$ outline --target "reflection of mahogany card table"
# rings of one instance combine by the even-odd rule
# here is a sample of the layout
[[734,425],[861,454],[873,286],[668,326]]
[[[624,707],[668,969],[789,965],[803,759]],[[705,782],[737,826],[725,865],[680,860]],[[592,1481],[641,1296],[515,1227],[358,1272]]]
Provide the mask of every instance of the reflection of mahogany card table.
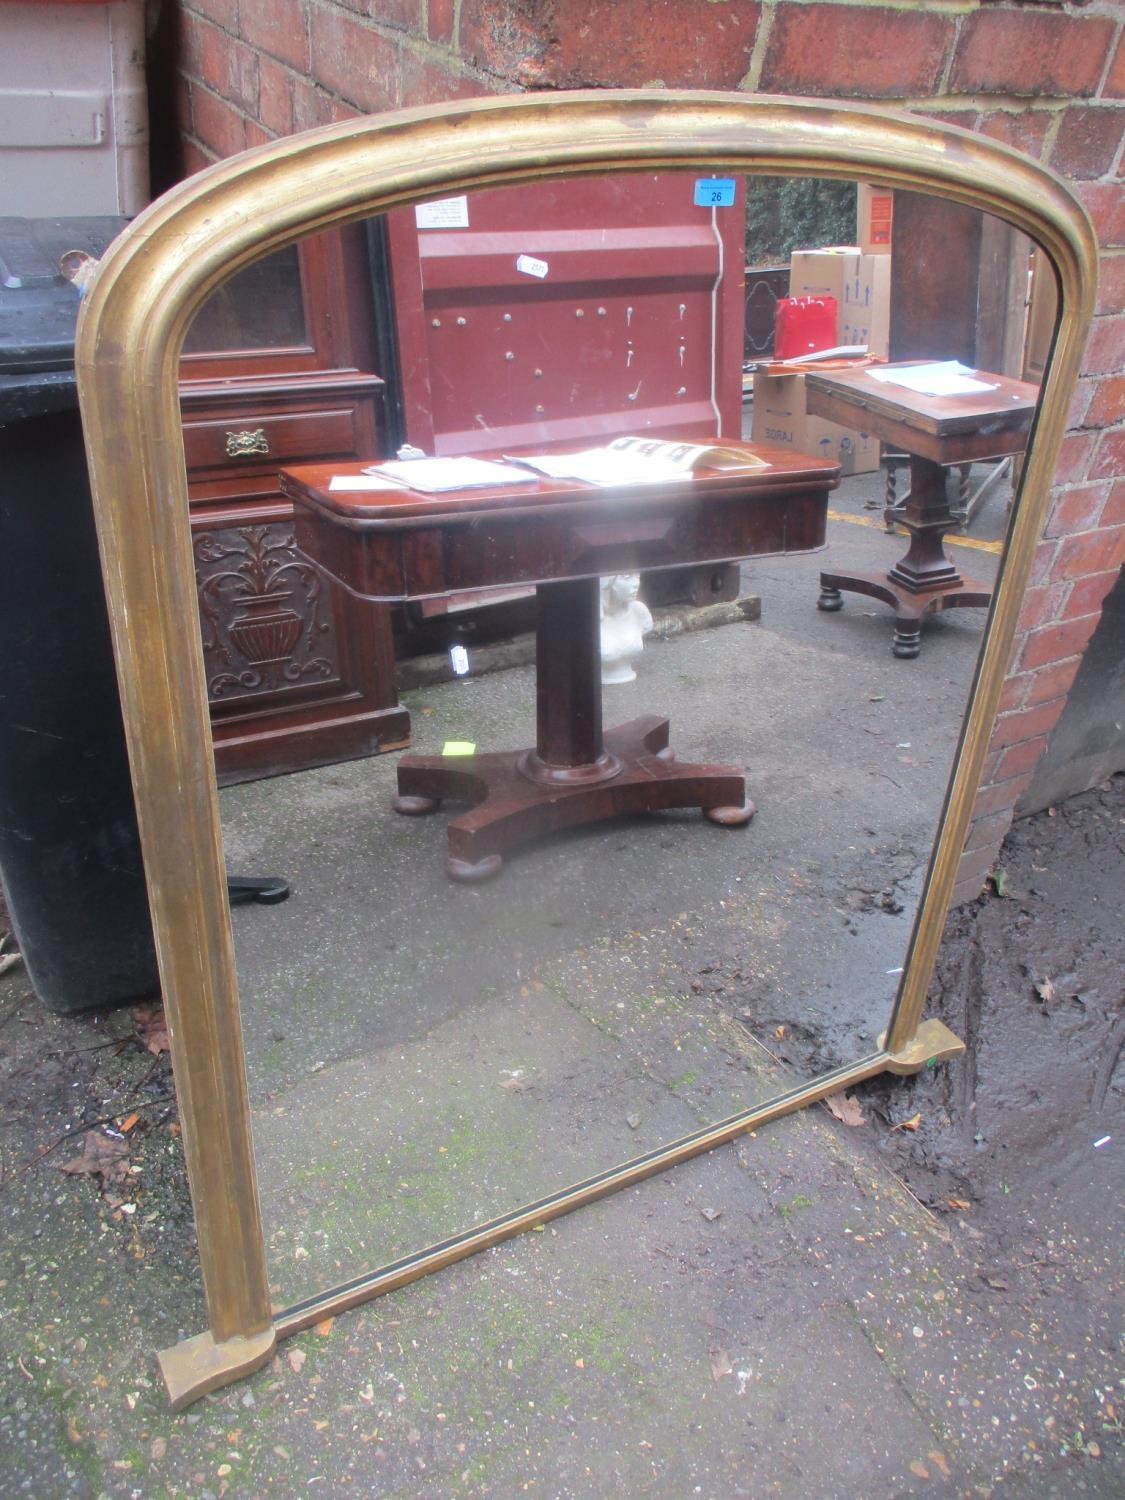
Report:
[[505,850],[540,835],[615,815],[697,806],[715,823],[737,826],[753,817],[742,772],[736,767],[677,763],[669,747],[668,720],[653,715],[602,733],[599,579],[602,575],[812,550],[824,543],[828,492],[838,480],[838,466],[763,445],[753,446],[768,468],[742,471],[705,470],[668,482],[601,489],[572,480],[531,479],[517,486],[483,487],[430,495],[402,489],[358,493],[328,489],[333,476],[359,474],[360,465],[307,465],[281,472],[281,489],[295,504],[298,547],[315,563],[358,597],[390,602],[514,584],[537,585],[537,742],[534,749],[456,757],[407,755],[399,762],[396,810],[407,815],[432,811],[446,798],[470,802],[471,809],[448,825],[449,873],[458,880],[480,880],[499,870]]
[[919,655],[922,616],[955,607],[988,606],[992,591],[983,584],[961,576],[943,548],[944,535],[958,523],[948,502],[944,466],[1023,453],[1039,393],[1034,385],[981,371],[976,375],[995,389],[962,396],[928,396],[874,379],[866,369],[821,374],[809,372],[805,379],[808,413],[871,433],[910,454],[911,491],[899,520],[911,537],[907,553],[885,574],[821,572],[819,608],[830,611],[843,607],[842,591],[861,593],[893,606],[896,616],[893,653],[907,659]]

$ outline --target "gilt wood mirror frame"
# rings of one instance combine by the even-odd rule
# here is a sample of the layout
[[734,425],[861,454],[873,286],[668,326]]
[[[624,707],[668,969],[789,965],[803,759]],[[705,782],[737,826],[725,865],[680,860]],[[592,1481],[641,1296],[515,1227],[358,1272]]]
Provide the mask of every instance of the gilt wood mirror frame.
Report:
[[[874,109],[773,97],[663,90],[557,94],[432,107],[363,119],[293,137],[223,162],[176,187],[139,217],[109,252],[83,305],[76,362],[100,543],[195,1218],[209,1327],[159,1355],[168,1394],[176,1408],[266,1363],[277,1340],[882,1072],[908,1073],[964,1050],[961,1041],[922,1011],[1001,689],[1024,590],[1045,517],[1054,467],[1094,300],[1096,249],[1086,213],[1061,181],[1034,160],[968,132]],[[678,168],[855,179],[937,195],[1000,217],[1039,243],[1053,264],[1060,296],[1054,347],[897,998],[875,1051],[786,1092],[615,1167],[593,1165],[586,1180],[280,1311],[271,1306],[251,1135],[246,1072],[196,601],[176,371],[187,327],[207,296],[234,272],[306,234],[425,199],[555,176]]]

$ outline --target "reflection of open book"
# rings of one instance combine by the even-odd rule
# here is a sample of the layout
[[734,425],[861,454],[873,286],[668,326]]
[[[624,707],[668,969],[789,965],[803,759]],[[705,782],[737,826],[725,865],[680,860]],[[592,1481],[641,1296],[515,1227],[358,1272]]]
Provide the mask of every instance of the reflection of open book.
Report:
[[612,441],[608,446],[610,450],[654,459],[683,471],[705,468],[724,470],[754,470],[769,467],[768,462],[746,448],[720,444],[697,444],[633,436],[623,436]]
[[513,457],[508,461],[526,466],[550,478],[573,479],[604,487],[636,484],[668,482],[683,478],[697,468],[713,468],[728,471],[756,471],[769,467],[769,463],[746,448],[714,444],[697,444],[639,437],[621,437],[606,446],[576,453]]

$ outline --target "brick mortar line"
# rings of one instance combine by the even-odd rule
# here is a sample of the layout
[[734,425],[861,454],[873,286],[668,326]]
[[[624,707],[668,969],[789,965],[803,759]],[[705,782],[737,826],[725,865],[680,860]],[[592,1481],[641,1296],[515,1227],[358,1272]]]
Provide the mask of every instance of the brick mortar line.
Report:
[[[197,88],[241,117],[247,123],[255,125],[260,129],[268,130],[263,124],[248,113],[243,105],[218,92],[202,79],[194,76],[184,75],[193,89]],[[186,137],[214,156],[213,149],[204,145],[201,138],[190,132]],[[226,160],[230,158],[216,156],[216,160]],[[195,124],[194,111],[191,124]]]
[[948,97],[949,93],[949,82],[956,61],[960,43],[964,16],[963,12],[954,18],[952,37],[938,84],[936,92],[939,96]]
[[[311,18],[314,11],[324,14],[344,16],[362,29],[373,33],[418,58],[436,60],[449,64],[451,74],[456,77],[484,81],[496,79],[513,85],[516,81],[508,74],[494,72],[468,63],[455,42],[440,43],[401,29],[387,27],[369,16],[357,13],[330,0],[308,0],[307,15]],[[306,81],[325,87],[309,73]],[[310,25],[308,31],[311,58],[312,48],[312,30]],[[459,30],[460,4],[458,0],[456,15]],[[335,97],[345,97],[330,90],[325,90]]]
[[740,92],[759,93],[759,85],[766,52],[771,34],[778,0],[764,0],[746,72],[737,87]]
[[1116,55],[1118,46],[1125,31],[1125,20],[1122,19],[1118,0],[1114,0],[1111,8],[1104,12],[1099,8],[1097,13],[1107,15],[1111,19],[1117,19],[1117,29],[1107,50],[1106,59],[1096,90],[1096,97],[1100,99],[1110,75]]
[[[918,0],[773,0],[778,4],[784,3],[799,8],[821,5],[834,9],[887,10],[909,14],[936,14],[950,16],[963,16],[974,12],[979,8],[980,0],[927,0],[923,8],[919,6]],[[1017,3],[1023,8],[1019,0],[1011,0],[1014,9]]]

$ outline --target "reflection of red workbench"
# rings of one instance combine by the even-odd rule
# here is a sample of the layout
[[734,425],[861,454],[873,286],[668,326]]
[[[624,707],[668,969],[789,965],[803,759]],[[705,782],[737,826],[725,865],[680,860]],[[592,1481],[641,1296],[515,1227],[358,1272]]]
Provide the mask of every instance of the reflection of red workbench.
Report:
[[697,806],[714,822],[740,825],[752,816],[742,771],[730,766],[678,764],[668,748],[668,720],[650,715],[602,735],[598,577],[611,573],[810,550],[824,542],[828,493],[839,477],[836,465],[756,444],[769,468],[743,472],[706,470],[674,482],[603,489],[568,480],[531,480],[527,485],[424,495],[405,489],[358,495],[328,489],[333,474],[358,474],[359,466],[310,465],[282,471],[281,488],[296,505],[298,546],[324,570],[361,598],[393,601],[516,583],[537,585],[537,743],[534,749],[449,758],[408,754],[399,762],[397,811],[410,814],[432,811],[446,797],[471,802],[472,809],[449,824],[449,874],[460,880],[482,879],[498,871],[505,850],[538,835],[617,814]]
[[944,550],[943,537],[957,523],[946,492],[946,466],[1022,453],[1027,443],[1038,394],[1036,386],[991,373],[977,372],[977,378],[993,387],[989,391],[955,396],[931,396],[873,378],[870,369],[819,374],[808,372],[805,383],[809,413],[848,426],[868,431],[910,454],[911,489],[899,522],[910,534],[909,550],[886,574],[822,572],[818,607],[830,611],[842,608],[842,591],[856,592],[892,605],[896,613],[893,653],[908,659],[919,655],[921,622],[923,615],[955,607],[987,607],[992,593],[987,586],[961,576]]

